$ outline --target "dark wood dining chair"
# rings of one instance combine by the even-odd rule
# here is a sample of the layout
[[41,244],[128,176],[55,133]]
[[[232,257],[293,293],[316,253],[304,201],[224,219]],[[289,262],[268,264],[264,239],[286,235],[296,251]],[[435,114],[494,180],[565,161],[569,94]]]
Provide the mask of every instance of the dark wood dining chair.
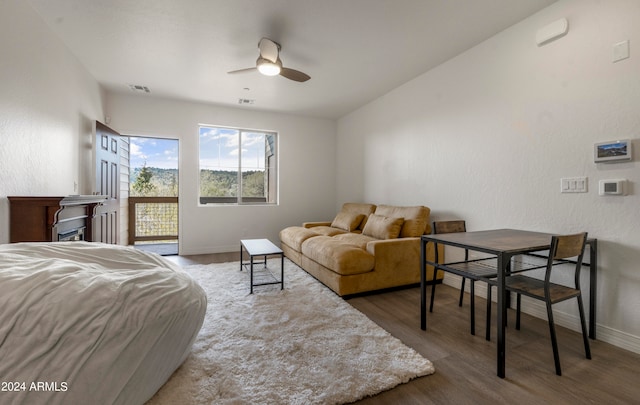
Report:
[[[465,280],[470,279],[470,306],[471,334],[475,336],[475,281],[483,281],[487,283],[487,306],[486,329],[486,340],[490,340],[491,312],[491,288],[490,279],[497,278],[496,262],[496,258],[484,258],[469,260],[469,253],[467,248],[464,252],[464,261],[452,263],[448,263],[444,270],[462,277],[462,282],[460,290],[459,306],[462,306],[463,302],[465,286]],[[449,221],[435,221],[433,224],[433,233],[436,234],[466,232],[466,224],[464,220],[453,220]],[[430,306],[430,312],[433,312],[436,282],[432,286]]]
[[[572,298],[577,298],[586,358],[591,360],[591,355],[580,286],[580,271],[588,233],[580,233],[572,235],[552,236],[551,245],[547,262],[544,280],[519,274],[507,277],[505,283],[507,290],[517,293],[517,302],[516,329],[520,330],[521,296],[524,295],[545,302],[548,316],[548,321],[557,375],[561,376],[561,368],[558,350],[555,326],[553,318],[552,305]],[[567,263],[571,264],[575,263],[574,287],[557,284],[550,281],[552,272],[565,268]],[[576,258],[575,261],[567,259]]]

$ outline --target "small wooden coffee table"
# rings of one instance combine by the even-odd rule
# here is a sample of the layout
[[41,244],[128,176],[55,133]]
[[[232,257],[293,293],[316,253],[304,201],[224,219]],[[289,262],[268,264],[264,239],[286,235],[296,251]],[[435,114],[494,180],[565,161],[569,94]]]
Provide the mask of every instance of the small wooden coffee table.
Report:
[[[284,255],[283,251],[267,239],[246,239],[241,240],[240,253],[240,268],[241,272],[246,266],[249,266],[250,272],[250,294],[253,294],[253,287],[257,286],[277,284],[281,284],[281,291],[284,287]],[[280,255],[281,262],[280,277],[279,281],[267,268],[267,255]],[[264,264],[265,273],[269,275],[269,281],[265,281],[258,283],[254,283],[254,264]],[[246,251],[249,256],[249,262],[247,263],[243,261],[243,250]],[[255,262],[254,258],[258,256],[263,256],[263,262]]]

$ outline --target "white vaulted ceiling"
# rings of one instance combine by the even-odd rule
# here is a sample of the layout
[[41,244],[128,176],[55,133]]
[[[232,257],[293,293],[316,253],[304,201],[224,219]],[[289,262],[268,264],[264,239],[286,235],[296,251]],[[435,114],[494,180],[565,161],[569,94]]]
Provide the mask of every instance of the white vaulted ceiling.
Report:
[[[147,86],[151,91],[145,97],[158,96],[236,106],[239,99],[255,100],[254,104],[240,107],[330,118],[338,118],[468,49],[556,1],[553,0],[214,0],[27,0],[100,84],[112,92],[130,92],[129,85]],[[311,75],[309,82],[299,83],[280,77],[265,77],[256,72],[228,75],[228,71],[254,66],[258,53],[257,43],[264,36],[282,44],[280,55],[285,66]]]

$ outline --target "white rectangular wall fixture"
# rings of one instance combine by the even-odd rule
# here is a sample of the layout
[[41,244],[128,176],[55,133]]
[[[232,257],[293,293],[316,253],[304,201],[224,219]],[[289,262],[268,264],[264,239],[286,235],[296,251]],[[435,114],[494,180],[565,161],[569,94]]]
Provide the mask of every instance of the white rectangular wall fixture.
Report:
[[626,195],[626,179],[616,179],[612,180],[599,180],[599,195],[603,196],[604,195],[622,195],[622,196]]
[[627,40],[620,42],[613,45],[613,63],[629,58],[630,53],[629,48],[629,42],[630,41]]
[[571,178],[561,178],[561,193],[584,193],[588,192],[588,177],[573,177]]
[[568,25],[568,21],[566,18],[562,18],[549,24],[544,27],[540,28],[536,33],[536,38],[535,38],[537,46],[541,46],[550,42],[567,34],[569,26]]

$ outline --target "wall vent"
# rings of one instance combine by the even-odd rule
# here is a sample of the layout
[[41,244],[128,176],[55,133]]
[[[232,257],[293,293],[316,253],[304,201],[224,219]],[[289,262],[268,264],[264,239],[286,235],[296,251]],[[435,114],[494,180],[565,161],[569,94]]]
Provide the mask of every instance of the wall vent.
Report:
[[148,93],[150,93],[150,89],[147,86],[137,85],[130,84],[129,87],[133,92]]

